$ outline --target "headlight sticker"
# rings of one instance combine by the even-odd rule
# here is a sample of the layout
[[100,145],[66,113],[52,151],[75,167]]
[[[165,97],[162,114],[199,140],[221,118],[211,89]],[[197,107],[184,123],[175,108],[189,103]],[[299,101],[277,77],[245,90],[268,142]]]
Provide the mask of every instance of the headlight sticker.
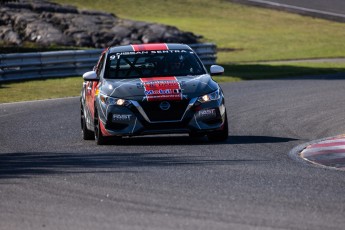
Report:
[[124,100],[126,99],[115,98],[101,94],[100,95],[100,99],[102,103],[109,106],[110,105],[126,106],[130,104],[130,101]]
[[199,97],[198,100],[198,101],[202,103],[212,101],[218,100],[221,96],[221,93],[219,89],[217,89],[217,90],[213,92]]

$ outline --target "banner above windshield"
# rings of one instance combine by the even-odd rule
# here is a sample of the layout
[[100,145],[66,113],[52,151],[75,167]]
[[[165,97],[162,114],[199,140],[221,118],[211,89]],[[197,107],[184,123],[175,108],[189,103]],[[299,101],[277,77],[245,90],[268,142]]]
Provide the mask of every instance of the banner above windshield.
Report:
[[112,60],[118,58],[122,55],[133,55],[148,54],[146,55],[153,54],[161,54],[178,53],[188,53],[186,52],[194,53],[193,51],[181,50],[160,50],[154,51],[155,50],[151,51],[138,51],[120,52],[116,53],[110,56],[110,60]]
[[200,61],[192,50],[145,50],[143,51],[137,51],[119,52],[110,54],[108,59],[106,73],[106,78],[122,79],[131,78],[138,78],[160,76],[179,76],[198,75],[205,74],[205,69]]

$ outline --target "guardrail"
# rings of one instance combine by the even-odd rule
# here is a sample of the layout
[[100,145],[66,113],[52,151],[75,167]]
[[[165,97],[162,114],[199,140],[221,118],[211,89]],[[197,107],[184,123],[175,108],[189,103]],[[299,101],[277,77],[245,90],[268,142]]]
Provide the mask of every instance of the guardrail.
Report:
[[[23,80],[44,78],[63,77],[82,75],[84,73],[91,70],[96,63],[103,49],[95,49],[91,50],[74,50],[47,52],[26,53],[14,54],[0,54],[0,82],[16,81]],[[197,53],[201,60],[206,65],[211,65],[216,63],[216,45],[212,43],[204,43],[202,44],[193,44],[189,46]]]

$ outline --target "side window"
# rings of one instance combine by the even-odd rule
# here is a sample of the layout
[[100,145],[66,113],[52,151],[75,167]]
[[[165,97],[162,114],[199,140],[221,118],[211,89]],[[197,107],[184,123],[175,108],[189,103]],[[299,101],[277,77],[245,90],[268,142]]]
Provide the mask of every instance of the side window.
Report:
[[96,71],[97,75],[100,76],[101,71],[103,67],[105,58],[105,51],[100,58],[95,71]]
[[102,71],[105,60],[105,57],[107,52],[109,48],[107,48],[104,50],[103,51],[98,61],[96,66],[95,66],[93,70],[95,71],[98,77],[100,77],[101,71]]

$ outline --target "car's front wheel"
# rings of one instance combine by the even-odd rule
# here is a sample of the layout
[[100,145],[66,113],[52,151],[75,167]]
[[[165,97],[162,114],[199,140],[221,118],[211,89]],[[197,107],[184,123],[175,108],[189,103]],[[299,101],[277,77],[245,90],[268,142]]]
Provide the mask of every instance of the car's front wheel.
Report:
[[95,110],[94,127],[94,137],[97,144],[97,145],[101,145],[106,144],[107,140],[108,139],[104,136],[103,136],[100,126],[100,122],[101,122],[98,115],[97,110]]
[[228,123],[227,116],[225,113],[225,119],[224,124],[222,130],[213,131],[213,132],[207,134],[209,141],[214,142],[222,142],[227,140],[228,138]]
[[93,140],[94,138],[94,133],[88,129],[87,130],[86,120],[84,112],[83,106],[81,106],[81,122],[82,138],[85,140]]

